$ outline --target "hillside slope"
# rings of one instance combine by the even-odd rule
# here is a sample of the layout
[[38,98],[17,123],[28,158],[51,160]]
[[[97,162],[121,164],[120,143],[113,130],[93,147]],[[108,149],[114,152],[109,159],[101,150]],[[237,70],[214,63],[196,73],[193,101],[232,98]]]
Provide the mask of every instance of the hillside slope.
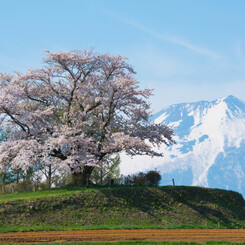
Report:
[[99,228],[151,228],[155,227],[166,228],[191,227],[196,228],[201,227],[205,228],[224,227],[245,227],[245,202],[240,194],[233,192],[216,189],[211,189],[196,187],[167,186],[169,187],[146,188],[148,187],[122,187],[91,189],[79,191],[72,191],[64,195],[60,195],[31,199],[0,201],[0,231],[21,230],[33,230],[83,228],[92,228],[95,226]]

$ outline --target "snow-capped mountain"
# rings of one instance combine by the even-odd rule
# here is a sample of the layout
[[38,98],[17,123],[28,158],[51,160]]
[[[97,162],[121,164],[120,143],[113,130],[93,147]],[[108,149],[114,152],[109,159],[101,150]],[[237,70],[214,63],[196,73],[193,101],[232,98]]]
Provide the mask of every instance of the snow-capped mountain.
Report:
[[163,123],[173,128],[175,133],[176,144],[170,147],[163,146],[164,154],[164,158],[157,158],[137,157],[131,160],[135,166],[132,172],[156,168],[161,171],[163,184],[165,180],[175,179],[176,184],[181,185],[193,185],[218,188],[233,190],[240,192],[245,196],[245,103],[234,96],[228,96],[228,97],[211,101],[202,101],[194,103],[185,103],[172,105],[155,114],[151,119],[156,123]]

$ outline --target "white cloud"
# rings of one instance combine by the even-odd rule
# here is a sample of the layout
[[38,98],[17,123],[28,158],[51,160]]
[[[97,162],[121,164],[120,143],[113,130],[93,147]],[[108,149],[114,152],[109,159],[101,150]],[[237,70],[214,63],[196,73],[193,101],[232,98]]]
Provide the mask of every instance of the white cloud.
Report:
[[117,17],[117,18],[126,23],[154,37],[163,41],[166,41],[177,44],[190,50],[193,52],[210,57],[211,58],[216,59],[220,57],[220,55],[215,52],[210,50],[196,45],[189,42],[184,41],[178,38],[168,35],[164,35],[157,32],[146,27],[135,22],[121,17]]

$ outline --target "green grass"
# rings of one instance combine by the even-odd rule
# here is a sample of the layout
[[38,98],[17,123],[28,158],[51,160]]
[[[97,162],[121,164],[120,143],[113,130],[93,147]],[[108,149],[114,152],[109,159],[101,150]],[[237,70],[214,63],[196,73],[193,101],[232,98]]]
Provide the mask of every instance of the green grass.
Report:
[[26,192],[0,195],[0,232],[15,231],[23,231],[85,229],[120,229],[124,228],[133,229],[157,228],[161,229],[172,228],[245,228],[245,202],[241,195],[235,192],[221,190],[196,187],[166,186],[168,187],[123,187],[101,188],[71,187],[34,192]]
[[56,196],[61,195],[69,194],[73,194],[77,192],[85,191],[89,191],[97,188],[76,187],[65,187],[67,188],[56,189],[52,189],[36,191],[36,192],[31,191],[21,192],[17,192],[9,194],[0,194],[0,202],[5,201],[17,200],[28,199],[34,199],[39,198]]
[[[76,186],[69,186],[61,188],[56,188],[44,190],[40,190],[35,192],[34,191],[30,191],[16,192],[8,194],[0,194],[0,202],[10,201],[14,200],[33,199],[51,197],[69,194],[69,195],[78,193],[98,190],[123,189],[133,188],[136,189],[143,189],[146,187],[142,186],[138,186],[130,187],[126,186],[108,187],[102,187],[98,186],[94,187]],[[153,188],[157,188],[155,187],[150,187]]]

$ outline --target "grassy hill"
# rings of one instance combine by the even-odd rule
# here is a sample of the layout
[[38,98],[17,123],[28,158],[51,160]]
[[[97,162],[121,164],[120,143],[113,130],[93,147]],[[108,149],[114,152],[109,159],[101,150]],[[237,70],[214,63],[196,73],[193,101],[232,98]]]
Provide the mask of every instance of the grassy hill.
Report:
[[0,195],[0,231],[35,230],[80,229],[109,228],[238,228],[245,227],[245,202],[242,196],[235,192],[216,189],[211,189],[196,187],[168,186],[166,187],[124,187],[102,188],[66,188],[54,190],[10,194]]

